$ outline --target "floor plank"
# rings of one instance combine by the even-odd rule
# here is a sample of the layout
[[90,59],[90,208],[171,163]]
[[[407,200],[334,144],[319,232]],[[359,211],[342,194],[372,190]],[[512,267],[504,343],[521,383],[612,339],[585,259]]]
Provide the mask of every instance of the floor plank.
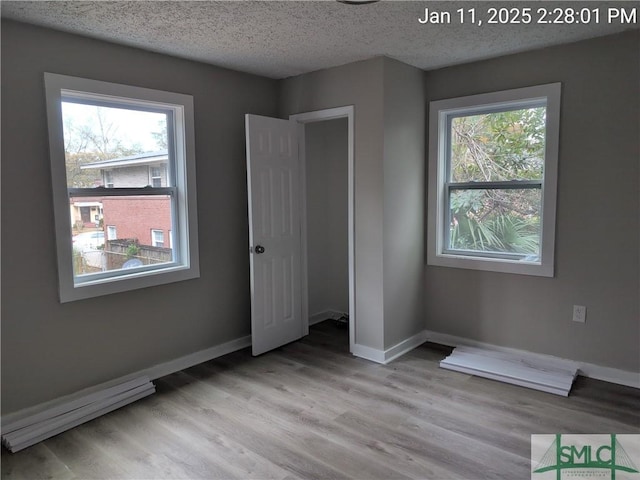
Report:
[[570,396],[566,398],[438,368],[439,361],[450,352],[447,348],[427,343],[384,367],[349,355],[348,332],[329,321],[314,325],[309,336],[254,359],[248,348],[155,381],[158,393],[13,455],[2,449],[2,479],[169,479],[180,478],[293,480],[310,478],[423,479],[467,479],[530,478],[530,435],[536,433],[638,433],[640,429],[640,392],[635,389],[578,377]]

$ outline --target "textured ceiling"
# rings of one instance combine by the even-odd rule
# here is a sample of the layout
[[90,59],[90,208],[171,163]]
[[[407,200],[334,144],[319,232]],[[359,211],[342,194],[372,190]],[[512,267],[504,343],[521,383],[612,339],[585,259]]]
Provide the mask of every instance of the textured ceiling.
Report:
[[[1,1],[2,17],[195,60],[274,78],[283,78],[381,55],[385,55],[426,70],[619,32],[630,26],[606,22],[604,13],[607,8],[640,4],[604,2],[495,2],[463,1],[437,2],[384,0],[370,5],[346,5],[330,0],[318,1],[45,1]],[[492,7],[531,7],[534,13],[541,5],[548,8],[560,6],[598,8],[602,11],[600,22],[580,25],[487,25],[485,12]],[[452,24],[421,25],[417,19],[424,15],[425,6],[432,11],[447,11],[452,13]],[[477,15],[486,20],[481,26],[461,25],[455,13],[458,8],[475,8]]]

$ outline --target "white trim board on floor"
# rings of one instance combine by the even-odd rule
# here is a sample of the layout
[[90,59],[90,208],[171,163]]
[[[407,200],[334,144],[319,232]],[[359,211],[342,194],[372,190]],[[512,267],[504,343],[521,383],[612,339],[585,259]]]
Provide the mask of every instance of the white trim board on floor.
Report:
[[251,336],[246,336],[237,339],[165,362],[101,384],[86,388],[80,391],[2,416],[0,422],[3,427],[19,421],[27,421],[31,417],[38,417],[42,412],[74,402],[81,398],[89,395],[98,394],[106,390],[140,377],[147,377],[152,380],[174,373],[247,347],[251,346]]
[[640,389],[640,373],[632,372],[614,368],[602,366],[590,363],[565,359],[550,355],[541,354],[523,350],[495,345],[457,336],[426,330],[424,331],[427,341],[434,343],[454,347],[465,346],[489,349],[494,351],[512,353],[522,358],[537,361],[549,362],[556,365],[566,365],[566,362],[571,362],[577,365],[579,375],[616,384],[628,386]]
[[562,396],[568,396],[577,373],[578,366],[575,362],[551,362],[544,360],[523,359],[520,355],[500,351],[462,346],[456,346],[452,353],[440,362],[440,367],[446,369],[516,385]]
[[129,404],[151,394],[155,393],[155,387],[146,376],[86,396],[56,407],[52,408],[10,424],[2,424],[2,442],[4,446],[14,453],[67,430]]

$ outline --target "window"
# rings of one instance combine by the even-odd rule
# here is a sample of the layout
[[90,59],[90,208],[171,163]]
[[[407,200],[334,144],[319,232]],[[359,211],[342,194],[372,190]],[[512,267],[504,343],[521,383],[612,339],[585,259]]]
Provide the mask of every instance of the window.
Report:
[[430,102],[429,160],[429,231],[428,264],[432,265],[553,277],[557,172],[559,130],[560,83]]
[[[192,96],[47,73],[45,77],[60,289],[60,299],[64,302],[199,277],[196,213],[195,171],[193,124],[193,101]],[[175,232],[171,251],[158,253],[149,247],[164,245],[163,230],[159,230],[161,237],[152,234],[152,226]],[[109,240],[93,248],[79,247],[88,227]],[[78,205],[95,205],[100,214],[100,222],[88,226],[84,222],[85,212]]]
[[154,229],[151,232],[152,242],[152,246],[157,247],[164,247],[164,234],[162,230],[158,230]]
[[154,187],[161,187],[162,185],[162,178],[161,173],[162,171],[160,167],[156,166],[151,166],[150,169],[151,185]]
[[104,186],[107,188],[113,188],[114,186],[113,179],[113,175],[111,171],[109,170],[105,170],[103,174],[104,180],[103,178]]

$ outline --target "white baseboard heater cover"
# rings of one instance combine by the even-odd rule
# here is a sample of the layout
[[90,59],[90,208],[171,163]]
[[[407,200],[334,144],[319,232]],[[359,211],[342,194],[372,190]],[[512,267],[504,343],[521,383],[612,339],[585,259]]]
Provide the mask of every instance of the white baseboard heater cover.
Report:
[[457,346],[451,354],[440,362],[439,367],[503,382],[564,396],[568,396],[578,369],[572,362],[554,361],[536,358],[524,358],[512,353],[462,346]]
[[93,419],[154,393],[155,387],[148,377],[142,377],[98,391],[64,403],[5,425],[2,425],[2,443],[10,452],[16,452]]

